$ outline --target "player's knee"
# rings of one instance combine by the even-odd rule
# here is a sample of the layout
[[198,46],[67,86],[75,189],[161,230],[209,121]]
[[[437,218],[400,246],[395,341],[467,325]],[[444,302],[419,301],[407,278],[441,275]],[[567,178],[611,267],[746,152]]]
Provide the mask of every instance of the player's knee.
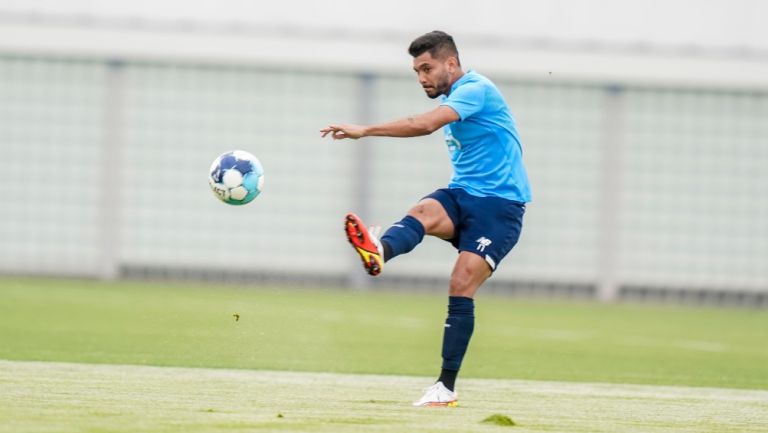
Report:
[[425,205],[420,203],[416,205],[409,210],[408,215],[409,215],[417,219],[424,227],[426,232],[430,232],[431,230],[435,228],[436,223]]
[[420,217],[425,217],[427,212],[426,211],[426,207],[424,204],[420,203],[414,206],[409,210],[408,214],[412,216],[417,218]]
[[450,296],[459,296],[472,297],[476,289],[474,279],[468,270],[455,270],[451,276],[450,281]]

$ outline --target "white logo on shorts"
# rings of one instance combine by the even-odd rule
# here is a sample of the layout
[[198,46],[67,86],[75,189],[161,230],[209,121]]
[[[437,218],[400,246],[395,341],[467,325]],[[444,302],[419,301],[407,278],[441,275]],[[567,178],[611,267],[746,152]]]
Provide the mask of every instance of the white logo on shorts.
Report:
[[492,242],[491,240],[485,237],[481,237],[475,241],[479,243],[476,249],[477,250],[481,252],[484,252],[485,248],[491,244]]

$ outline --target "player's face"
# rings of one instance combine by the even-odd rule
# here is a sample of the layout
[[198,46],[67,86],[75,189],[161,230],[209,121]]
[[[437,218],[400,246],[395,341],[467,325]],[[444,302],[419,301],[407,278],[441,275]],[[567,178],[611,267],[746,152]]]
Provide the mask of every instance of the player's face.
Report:
[[413,70],[417,73],[419,81],[428,97],[433,99],[443,94],[447,95],[450,89],[451,81],[451,73],[453,64],[450,57],[447,59],[435,59],[428,51],[414,58],[413,65]]

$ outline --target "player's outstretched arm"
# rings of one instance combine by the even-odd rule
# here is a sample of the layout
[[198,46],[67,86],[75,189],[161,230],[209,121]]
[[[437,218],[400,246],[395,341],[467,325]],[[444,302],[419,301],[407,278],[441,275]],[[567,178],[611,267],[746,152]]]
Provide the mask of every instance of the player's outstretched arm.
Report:
[[333,139],[356,139],[368,136],[411,137],[428,135],[449,123],[459,120],[459,115],[451,108],[447,106],[440,106],[430,112],[387,123],[372,125],[332,124],[320,130],[321,136],[325,138],[329,133]]

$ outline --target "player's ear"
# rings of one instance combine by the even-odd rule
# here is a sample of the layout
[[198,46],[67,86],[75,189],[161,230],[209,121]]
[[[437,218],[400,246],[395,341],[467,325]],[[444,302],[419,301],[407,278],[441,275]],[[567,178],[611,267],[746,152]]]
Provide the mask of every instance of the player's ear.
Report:
[[458,67],[458,61],[456,57],[452,56],[451,56],[447,58],[446,62],[447,68],[449,73],[453,74],[456,70]]

